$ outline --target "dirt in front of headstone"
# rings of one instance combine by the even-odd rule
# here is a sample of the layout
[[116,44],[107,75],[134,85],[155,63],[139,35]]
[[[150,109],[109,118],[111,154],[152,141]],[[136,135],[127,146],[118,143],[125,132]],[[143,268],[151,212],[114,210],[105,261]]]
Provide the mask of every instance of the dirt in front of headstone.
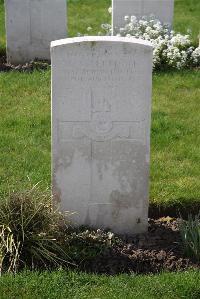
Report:
[[[157,220],[149,219],[149,228],[147,233],[130,237],[117,237],[115,241],[111,245],[104,248],[101,253],[91,258],[83,260],[79,266],[80,269],[84,271],[102,274],[107,274],[112,275],[122,273],[138,273],[136,274],[158,273],[162,271],[180,271],[192,268],[200,268],[200,264],[184,256],[183,247],[181,243],[181,239],[178,227],[178,220],[167,217],[165,218],[161,218]],[[92,245],[88,243],[89,248]]]
[[0,72],[18,71],[21,72],[27,72],[29,73],[35,70],[40,70],[38,71],[47,70],[50,66],[50,62],[48,61],[35,60],[25,64],[21,65],[22,64],[17,65],[13,65],[6,62],[6,56],[4,55],[0,55]]

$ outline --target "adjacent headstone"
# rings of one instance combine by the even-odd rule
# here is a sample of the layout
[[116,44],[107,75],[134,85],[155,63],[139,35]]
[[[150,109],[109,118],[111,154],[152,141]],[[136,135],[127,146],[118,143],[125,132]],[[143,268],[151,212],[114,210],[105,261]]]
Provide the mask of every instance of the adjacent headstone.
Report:
[[9,63],[16,64],[20,64],[25,63],[37,58],[50,60],[50,42],[58,39],[65,38],[67,33],[66,32],[67,28],[66,21],[66,0],[5,0],[6,20],[7,48],[7,59]]
[[52,150],[53,192],[54,200],[60,203],[62,210],[73,212],[72,219],[76,225],[87,225],[98,228],[109,228],[117,233],[129,234],[143,232],[147,229],[148,215],[148,198],[150,135],[151,98],[152,80],[152,47],[148,42],[137,39],[114,37],[82,37],[51,42],[52,76]]
[[113,31],[115,27],[119,28],[124,26],[125,22],[124,17],[128,15],[129,16],[133,15],[140,19],[144,16],[148,16],[153,15],[163,23],[167,23],[171,25],[172,25],[173,21],[174,5],[174,0],[112,0],[112,21]]

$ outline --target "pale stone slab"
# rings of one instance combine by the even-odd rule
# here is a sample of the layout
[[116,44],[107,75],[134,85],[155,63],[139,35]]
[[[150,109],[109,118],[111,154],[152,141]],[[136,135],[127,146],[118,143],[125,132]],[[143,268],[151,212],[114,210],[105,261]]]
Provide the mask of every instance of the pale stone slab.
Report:
[[50,60],[50,42],[58,39],[65,38],[67,33],[66,32],[67,28],[66,21],[66,0],[5,0],[6,20],[7,50],[7,59],[9,63],[18,64],[25,63],[37,58]]
[[52,42],[51,47],[52,71],[52,166],[53,192],[54,200],[59,202],[63,211],[76,212],[72,217],[73,222],[78,225],[87,225],[99,228],[111,228],[114,232],[129,234],[142,232],[147,229],[148,213],[148,198],[150,135],[151,98],[152,80],[152,46],[147,42],[136,39],[113,37],[83,37]]
[[119,28],[124,26],[124,17],[128,15],[129,16],[133,15],[140,19],[140,18],[144,16],[148,16],[152,14],[162,22],[165,23],[172,25],[173,21],[174,7],[174,0],[112,0],[112,23],[113,31],[115,27]]

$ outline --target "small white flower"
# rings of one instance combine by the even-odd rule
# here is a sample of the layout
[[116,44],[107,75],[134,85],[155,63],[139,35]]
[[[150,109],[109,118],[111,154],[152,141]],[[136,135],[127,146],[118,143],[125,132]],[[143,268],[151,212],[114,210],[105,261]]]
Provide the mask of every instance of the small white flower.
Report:
[[[121,37],[121,36],[128,37],[132,37],[150,41],[153,47],[153,67],[158,68],[162,65],[174,68],[180,69],[189,65],[198,66],[200,65],[200,47],[193,49],[190,35],[183,35],[174,31],[170,29],[169,24],[163,24],[153,16],[149,17],[145,16],[138,20],[137,17],[132,15],[133,16],[125,16],[125,21],[123,27],[114,29],[114,35]],[[111,26],[107,24],[103,24],[102,27],[106,33],[106,35],[111,35]]]
[[137,22],[137,17],[135,16],[131,16],[130,21],[133,23]]
[[200,66],[200,47],[197,47],[193,52],[191,56],[192,62],[194,66]]
[[149,32],[153,29],[149,26],[146,27],[146,32]]
[[125,16],[124,19],[127,23],[130,19],[130,17],[129,16]]
[[120,28],[119,31],[121,33],[125,32],[124,28]]
[[109,13],[112,14],[112,7],[109,7],[108,10]]

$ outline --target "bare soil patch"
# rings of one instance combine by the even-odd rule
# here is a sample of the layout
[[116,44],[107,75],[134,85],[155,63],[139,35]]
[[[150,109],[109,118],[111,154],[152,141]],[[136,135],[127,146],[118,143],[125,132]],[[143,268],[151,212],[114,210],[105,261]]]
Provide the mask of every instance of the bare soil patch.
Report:
[[[149,219],[149,228],[147,233],[130,237],[117,237],[113,245],[108,247],[95,257],[81,261],[79,265],[79,268],[84,271],[102,274],[107,274],[112,275],[122,273],[131,273],[133,272],[138,274],[157,273],[163,271],[179,271],[186,270],[190,268],[200,268],[200,264],[191,259],[185,257],[181,243],[181,239],[178,227],[178,219],[168,217],[164,218],[164,217],[157,220]],[[84,245],[91,246],[90,242]]]
[[6,56],[4,55],[0,55],[0,72],[16,71],[27,72],[32,72],[32,71],[37,69],[38,70],[46,70],[50,66],[50,62],[48,61],[35,60],[25,64],[21,65],[22,64],[17,65],[13,65],[6,62]]

